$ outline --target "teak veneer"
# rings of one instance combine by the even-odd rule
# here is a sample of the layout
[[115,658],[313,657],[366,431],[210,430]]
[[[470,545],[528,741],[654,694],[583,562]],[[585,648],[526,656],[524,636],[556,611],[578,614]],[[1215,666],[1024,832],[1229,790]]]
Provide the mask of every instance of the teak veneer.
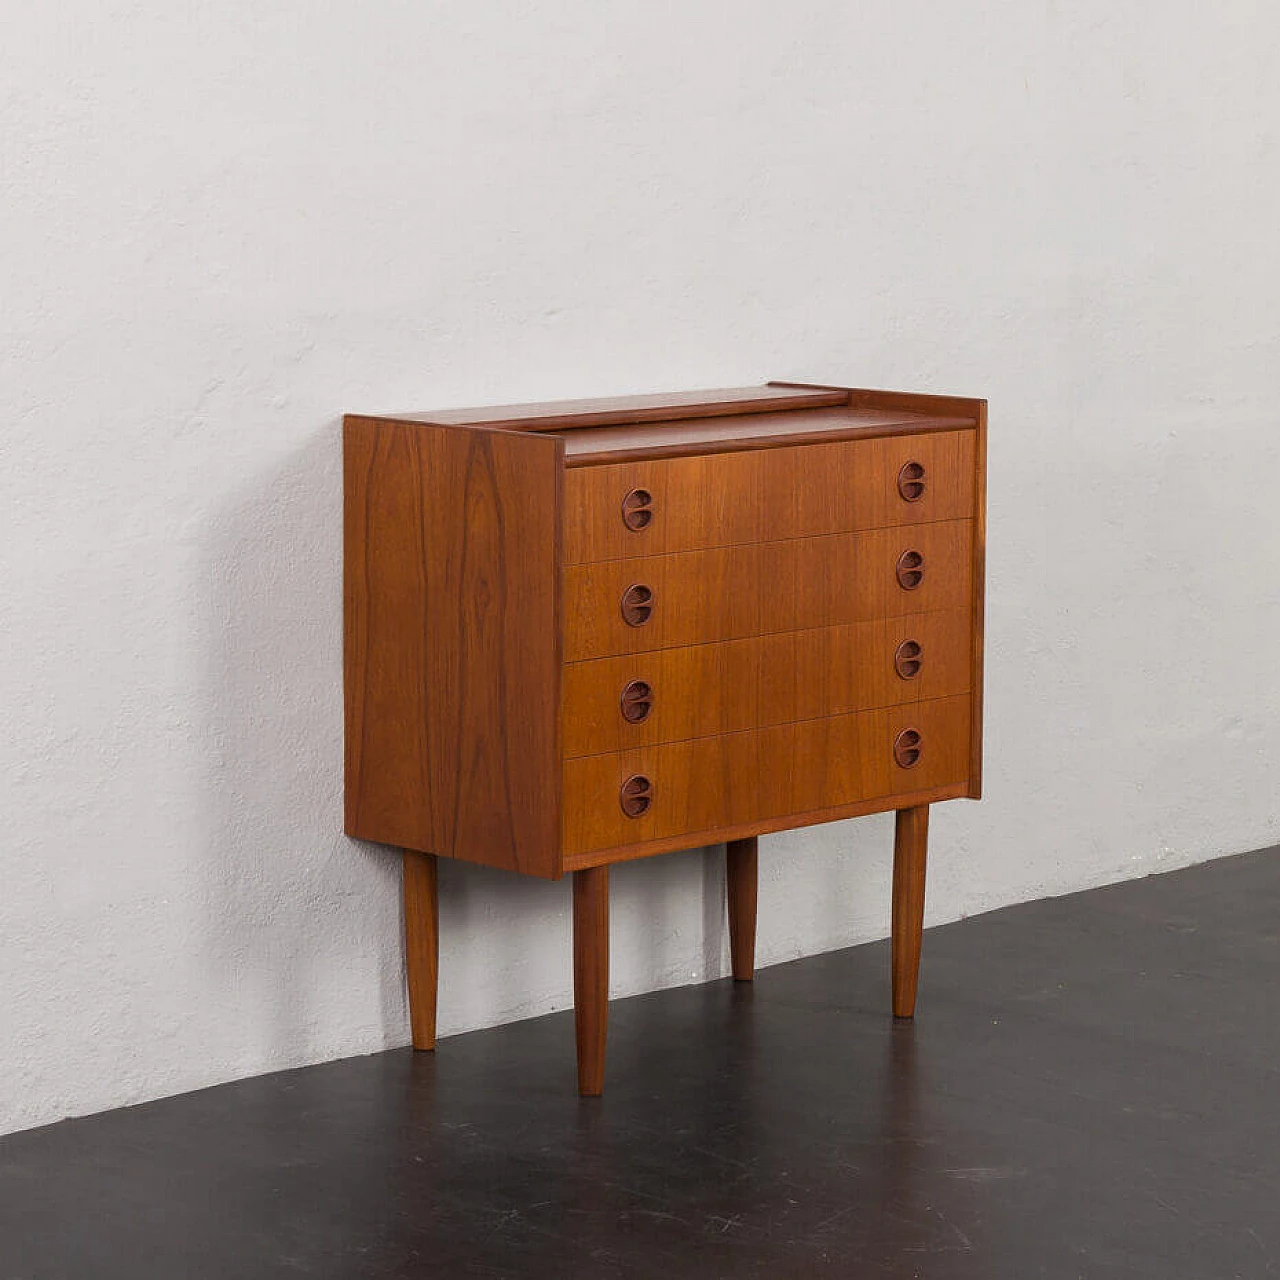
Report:
[[896,810],[892,921],[893,1014],[913,1016],[920,954],[929,804],[981,793],[986,401],[982,400],[776,383],[756,388],[382,416],[348,415],[344,423],[346,832],[403,850],[407,971],[414,1047],[435,1047],[438,952],[437,855],[539,876],[573,875],[574,980],[580,1092],[602,1092],[608,989],[608,866],[615,862],[724,842],[733,976],[747,981],[754,971],[758,835],[862,814]]

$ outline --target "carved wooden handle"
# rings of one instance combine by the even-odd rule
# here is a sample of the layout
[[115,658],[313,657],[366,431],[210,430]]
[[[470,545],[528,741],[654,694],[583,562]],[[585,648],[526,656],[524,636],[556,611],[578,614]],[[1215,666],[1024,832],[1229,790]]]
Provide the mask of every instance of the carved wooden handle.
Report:
[[621,713],[625,721],[632,724],[643,722],[650,715],[653,705],[653,693],[650,684],[642,680],[636,679],[629,682],[622,690],[620,701]]
[[644,489],[637,488],[629,491],[625,496],[622,503],[622,518],[625,526],[632,531],[640,531],[647,527],[653,519],[652,496],[650,492]]
[[898,474],[897,485],[899,493],[903,500],[910,503],[918,502],[926,493],[926,471],[924,466],[916,461],[909,461],[903,465]]
[[914,590],[920,586],[924,577],[924,556],[916,550],[906,550],[900,557],[896,566],[896,574],[899,585],[905,590]]
[[899,644],[894,655],[894,665],[897,675],[904,680],[911,680],[919,676],[923,663],[923,649],[920,643],[914,640],[908,639]]
[[637,774],[629,777],[622,785],[619,795],[620,805],[624,814],[630,818],[639,818],[650,808],[653,798],[653,784],[646,775]]
[[899,767],[906,769],[912,768],[918,764],[922,755],[922,736],[919,731],[913,728],[905,728],[895,738],[893,749],[894,758]]
[[628,587],[621,597],[621,611],[623,619],[629,626],[638,627],[647,623],[652,615],[654,606],[654,592],[648,585],[636,583]]

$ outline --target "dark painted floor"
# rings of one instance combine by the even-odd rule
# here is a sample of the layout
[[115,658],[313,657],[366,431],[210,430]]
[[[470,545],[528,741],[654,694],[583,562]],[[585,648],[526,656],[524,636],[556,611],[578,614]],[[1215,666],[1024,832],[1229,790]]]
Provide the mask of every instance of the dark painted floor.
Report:
[[918,1022],[895,1025],[887,1015],[887,946],[875,944],[762,971],[753,989],[723,982],[613,1004],[607,1096],[582,1103],[573,1094],[571,1014],[444,1040],[436,1056],[396,1052],[271,1076],[0,1139],[0,1278],[265,1277],[708,1277],[1197,1278],[1280,1276],[1280,849],[1070,897],[1024,905],[929,932]]

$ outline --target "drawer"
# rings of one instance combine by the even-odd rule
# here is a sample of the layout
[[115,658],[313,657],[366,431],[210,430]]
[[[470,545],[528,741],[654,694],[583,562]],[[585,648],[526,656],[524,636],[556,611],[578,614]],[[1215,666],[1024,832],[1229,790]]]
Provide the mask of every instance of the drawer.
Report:
[[971,616],[966,608],[908,618],[884,619],[571,663],[564,668],[562,734],[565,757],[626,751],[640,746],[738,732],[758,727],[967,693],[971,677]]
[[884,795],[903,794],[966,782],[969,769],[971,703],[967,695],[908,706],[778,726],[760,732],[759,805],[773,816],[813,812]]
[[884,527],[973,517],[974,432],[948,431],[572,468],[565,475],[565,561],[570,564]]
[[565,658],[567,662],[821,627],[967,607],[971,588],[972,522],[950,521],[916,527],[903,527],[567,566],[564,583]]
[[759,541],[760,533],[759,499],[763,474],[760,450],[571,468],[565,472],[564,511],[564,553],[568,564]]
[[761,494],[762,523],[766,537],[807,537],[832,532],[922,524],[955,519],[971,519],[974,513],[974,432],[955,431],[826,443],[776,451],[782,456],[767,459],[770,477]]
[[970,702],[963,696],[902,707],[870,711],[616,753],[566,760],[563,769],[564,855],[569,856],[683,835],[700,836],[723,828],[792,817],[799,819],[859,802],[962,784],[968,772]]

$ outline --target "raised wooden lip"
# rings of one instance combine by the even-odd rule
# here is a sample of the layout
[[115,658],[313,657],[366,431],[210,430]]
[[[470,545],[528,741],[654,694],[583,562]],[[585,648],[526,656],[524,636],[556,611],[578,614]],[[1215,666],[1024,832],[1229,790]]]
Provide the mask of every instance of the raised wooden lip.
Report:
[[[625,448],[610,448],[576,453],[566,450],[564,465],[568,469],[660,459],[687,457],[879,438],[909,434],[941,433],[974,429],[974,419],[958,415],[932,417],[904,410],[895,420],[878,423],[852,423],[838,426],[824,425],[809,431],[780,434],[767,432],[767,420],[772,414],[743,414],[762,419],[762,433],[728,438],[662,441]],[[666,418],[655,425],[678,426],[688,419]],[[569,429],[561,428],[561,438],[566,439]],[[808,406],[812,408],[828,408],[832,406]]]
[[535,432],[547,432],[593,426],[624,426],[661,421],[847,406],[850,393],[845,389],[769,383],[754,387],[706,389],[697,391],[665,393],[381,415],[400,421],[442,426],[467,426]]
[[[772,380],[759,386],[390,414],[370,414],[357,416],[433,427],[559,435],[568,443],[576,431],[598,428],[689,424],[692,420],[731,417],[756,417],[761,430],[738,436],[706,439],[652,441],[603,449],[566,450],[563,466],[569,468],[887,436],[910,433],[972,429],[980,425],[986,401],[962,397],[850,388]],[[815,423],[813,431],[770,432],[770,419],[776,414],[832,409],[869,410],[895,415],[881,422]]]

